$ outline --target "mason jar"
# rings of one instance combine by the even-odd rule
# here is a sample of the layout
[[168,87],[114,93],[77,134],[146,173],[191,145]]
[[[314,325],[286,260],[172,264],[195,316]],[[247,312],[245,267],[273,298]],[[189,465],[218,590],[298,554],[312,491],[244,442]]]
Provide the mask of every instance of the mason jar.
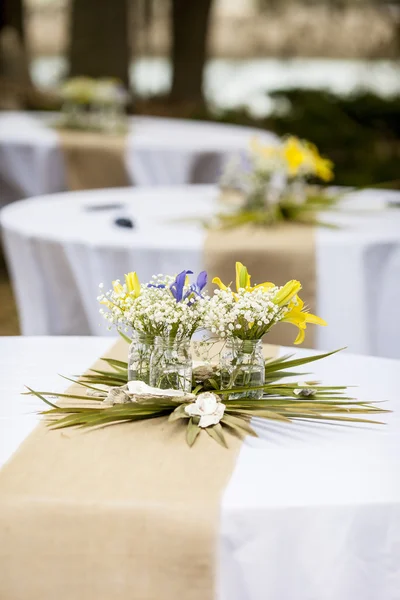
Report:
[[[232,338],[227,340],[220,358],[221,384],[221,389],[248,388],[265,385],[265,360],[263,356],[261,340],[241,340],[236,338]],[[256,399],[260,399],[263,394],[263,389],[247,391],[233,392],[229,395],[229,399],[249,398]]]
[[150,385],[150,366],[151,358],[154,348],[154,336],[140,332],[134,331],[132,341],[129,347],[128,356],[128,381],[138,380]]
[[155,341],[154,350],[151,357],[150,376],[150,384],[155,387],[163,389],[172,389],[179,390],[190,393],[192,389],[192,359],[190,347],[190,339],[186,338],[177,340],[173,339],[157,337]]

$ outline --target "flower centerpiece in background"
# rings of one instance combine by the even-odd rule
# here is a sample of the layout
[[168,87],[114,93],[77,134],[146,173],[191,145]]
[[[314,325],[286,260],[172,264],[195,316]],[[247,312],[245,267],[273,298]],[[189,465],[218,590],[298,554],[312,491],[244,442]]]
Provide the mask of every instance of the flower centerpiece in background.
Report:
[[274,325],[280,322],[292,323],[300,330],[294,344],[300,344],[304,340],[307,323],[327,325],[322,319],[308,312],[298,294],[301,288],[301,283],[292,279],[281,288],[268,281],[251,287],[251,278],[245,266],[236,262],[236,291],[225,285],[217,278],[212,279],[219,287],[210,301],[205,326],[215,335],[226,340],[225,348],[221,356],[221,389],[237,388],[241,390],[232,394],[231,398],[249,397],[261,398],[263,391],[262,387],[250,392],[245,388],[264,386],[265,369],[262,348],[262,339]]
[[230,201],[232,210],[217,216],[217,227],[234,227],[249,223],[265,226],[269,226],[281,221],[291,221],[318,224],[317,212],[329,208],[337,202],[337,198],[327,193],[317,181],[330,182],[333,177],[333,163],[328,159],[321,157],[316,147],[309,142],[290,136],[277,145],[263,145],[256,138],[252,141],[246,162],[233,158],[227,165],[220,182],[222,193],[221,198]]
[[120,329],[133,330],[134,334],[130,349],[130,379],[139,379],[160,388],[170,388],[190,391],[192,380],[192,363],[190,349],[190,341],[195,331],[203,327],[209,298],[203,294],[207,281],[207,275],[204,271],[199,274],[195,283],[189,283],[192,271],[184,270],[175,277],[160,275],[154,276],[149,283],[141,285],[136,274],[132,273],[125,276],[125,284],[118,281],[113,282],[113,289],[105,294],[101,294],[98,299],[108,310],[100,309],[103,316],[113,325]]
[[128,99],[128,94],[119,80],[108,78],[94,79],[87,77],[75,77],[66,81],[61,88],[60,92],[63,100],[62,115],[59,126],[64,128],[116,133],[120,133],[126,131],[126,123],[125,110]]

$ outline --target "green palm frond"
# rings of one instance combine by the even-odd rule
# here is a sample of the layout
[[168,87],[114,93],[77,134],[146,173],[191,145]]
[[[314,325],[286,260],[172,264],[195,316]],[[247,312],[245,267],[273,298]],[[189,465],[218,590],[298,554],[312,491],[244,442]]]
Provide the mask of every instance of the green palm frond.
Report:
[[[227,447],[225,431],[241,437],[257,435],[249,421],[254,417],[285,423],[289,423],[295,420],[327,421],[383,424],[370,416],[391,412],[369,402],[356,400],[347,395],[348,386],[325,386],[310,381],[305,384],[280,382],[283,379],[300,375],[295,371],[290,370],[331,356],[340,350],[296,359],[291,355],[265,360],[265,372],[266,380],[264,385],[230,390],[221,390],[214,376],[200,383],[195,383],[192,392],[196,395],[204,391],[210,390],[219,396],[226,408],[223,416],[219,424],[204,428],[207,434],[223,447]],[[58,429],[71,427],[88,428],[161,417],[167,417],[169,421],[180,422],[186,429],[186,440],[189,447],[194,444],[202,429],[199,425],[199,418],[189,416],[186,412],[187,401],[182,402],[182,398],[168,398],[156,396],[138,400],[132,403],[92,406],[93,400],[102,402],[102,398],[75,393],[56,394],[59,398],[80,401],[78,406],[59,406],[50,401],[47,397],[54,397],[54,392],[35,391],[28,387],[28,394],[36,395],[51,408],[42,412],[51,428]],[[128,380],[128,366],[126,362],[106,357],[101,360],[106,364],[104,369],[93,369],[76,379],[68,379],[84,390],[88,388],[97,391],[104,391],[108,388],[124,386]],[[226,399],[233,392],[251,392],[258,389],[263,389],[263,398],[259,400],[250,397],[237,399]],[[305,385],[312,390],[312,395],[306,397],[294,394]]]

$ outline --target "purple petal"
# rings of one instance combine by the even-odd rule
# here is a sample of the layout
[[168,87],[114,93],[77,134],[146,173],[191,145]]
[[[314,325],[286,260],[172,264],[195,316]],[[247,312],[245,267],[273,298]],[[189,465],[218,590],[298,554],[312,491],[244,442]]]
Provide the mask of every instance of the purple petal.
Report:
[[196,284],[199,291],[202,291],[207,284],[207,272],[205,271],[203,271],[199,273]]
[[178,274],[175,280],[170,287],[171,292],[176,300],[178,302],[182,301],[183,295],[183,290],[187,274],[192,274],[192,271],[185,270]]

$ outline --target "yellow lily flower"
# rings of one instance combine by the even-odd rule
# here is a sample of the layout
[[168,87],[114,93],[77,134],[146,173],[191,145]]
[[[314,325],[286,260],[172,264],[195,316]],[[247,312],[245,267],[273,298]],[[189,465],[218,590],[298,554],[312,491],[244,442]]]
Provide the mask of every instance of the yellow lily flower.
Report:
[[281,321],[290,323],[298,327],[299,331],[294,343],[295,344],[301,344],[305,338],[305,331],[308,323],[324,326],[328,325],[323,319],[304,310],[304,303],[297,295],[290,310]]
[[[248,293],[256,289],[261,288],[266,290],[275,285],[270,282],[265,282],[252,287],[251,285],[251,277],[248,272],[247,268],[240,262],[236,262],[236,291],[238,292],[240,288],[244,288]],[[225,290],[231,286],[224,285],[219,277],[215,277],[211,282],[218,285],[220,289]],[[237,297],[237,293],[236,294],[233,292],[233,296]]]
[[124,292],[123,287],[119,281],[117,280],[112,282],[113,289],[116,294],[123,294]]
[[276,294],[272,301],[276,304],[281,307],[286,305],[292,300],[296,297],[302,286],[300,282],[296,280],[291,280],[284,285]]
[[137,276],[136,272],[129,272],[131,273],[125,275],[125,281],[128,292],[136,298],[140,295],[141,289],[141,288],[138,276]]
[[307,162],[307,152],[299,139],[291,135],[286,141],[283,146],[283,154],[286,161],[288,169],[288,173],[291,177],[295,177],[299,172],[302,165]]
[[241,287],[247,290],[250,288],[251,277],[248,272],[247,268],[240,262],[236,262],[236,289],[238,292]]
[[313,143],[307,142],[307,146],[311,156],[311,160],[313,164],[314,174],[322,180],[325,181],[329,181],[333,179],[333,162],[328,159],[321,157],[317,148]]
[[[124,293],[123,287],[118,280],[112,282],[113,289],[116,294],[120,294]],[[111,309],[113,307],[113,303],[108,300],[109,299],[104,298],[104,299],[100,301],[100,304],[107,306],[107,308]]]

